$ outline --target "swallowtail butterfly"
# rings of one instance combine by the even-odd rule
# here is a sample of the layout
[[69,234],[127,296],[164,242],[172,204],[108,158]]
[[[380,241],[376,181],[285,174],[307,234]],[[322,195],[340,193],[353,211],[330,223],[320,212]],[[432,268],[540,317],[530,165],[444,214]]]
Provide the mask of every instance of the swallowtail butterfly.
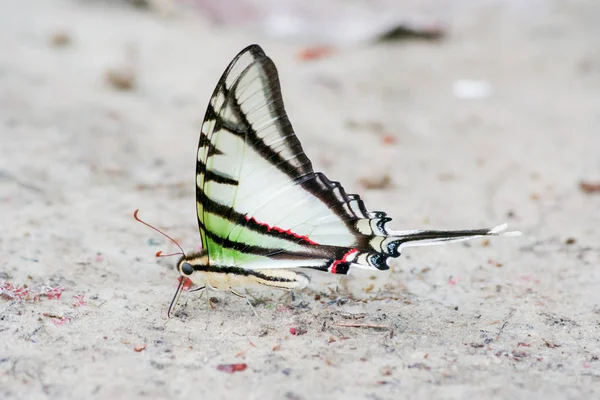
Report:
[[[258,45],[251,45],[240,52],[227,67],[212,94],[201,129],[196,162],[196,209],[203,251],[182,256],[177,265],[178,272],[201,288],[225,289],[239,295],[233,288],[256,284],[285,289],[300,289],[308,286],[309,278],[297,269],[307,268],[337,274],[346,274],[353,268],[388,270],[388,258],[399,257],[404,247],[431,245],[461,241],[483,236],[515,235],[519,232],[504,232],[505,224],[489,229],[457,230],[418,230],[392,231],[387,226],[391,219],[383,212],[369,212],[358,195],[346,193],[340,183],[330,180],[322,173],[314,171],[310,160],[304,152],[285,111],[277,70],[273,62]],[[170,309],[177,300],[185,279],[181,279],[177,293]]]

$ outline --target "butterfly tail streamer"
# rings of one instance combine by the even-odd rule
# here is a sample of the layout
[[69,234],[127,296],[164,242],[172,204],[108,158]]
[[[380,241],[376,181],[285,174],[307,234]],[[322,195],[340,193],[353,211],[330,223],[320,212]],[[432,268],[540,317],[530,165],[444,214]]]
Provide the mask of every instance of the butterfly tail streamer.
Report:
[[464,241],[487,236],[505,236],[512,237],[521,235],[521,231],[510,231],[506,232],[507,224],[505,223],[495,227],[486,229],[458,230],[424,230],[402,231],[388,231],[388,238],[384,241],[387,242],[382,248],[387,253],[393,256],[399,256],[400,250],[405,247],[430,246]]

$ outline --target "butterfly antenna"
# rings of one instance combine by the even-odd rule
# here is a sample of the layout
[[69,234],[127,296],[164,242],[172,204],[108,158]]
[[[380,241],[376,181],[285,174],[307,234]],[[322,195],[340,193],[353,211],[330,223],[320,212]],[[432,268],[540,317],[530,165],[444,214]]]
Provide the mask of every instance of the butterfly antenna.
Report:
[[177,255],[185,255],[185,253],[181,246],[172,238],[168,235],[157,228],[142,220],[138,217],[138,215],[139,209],[136,209],[133,214],[134,219],[139,222],[152,229],[156,231],[164,236],[174,243],[181,251],[180,253],[176,253],[164,255],[163,256],[162,251],[157,252],[156,255],[158,257],[163,257]]
[[183,253],[179,252],[168,254],[162,254],[162,251],[158,251],[155,255],[157,257],[168,257],[178,255],[183,255]]

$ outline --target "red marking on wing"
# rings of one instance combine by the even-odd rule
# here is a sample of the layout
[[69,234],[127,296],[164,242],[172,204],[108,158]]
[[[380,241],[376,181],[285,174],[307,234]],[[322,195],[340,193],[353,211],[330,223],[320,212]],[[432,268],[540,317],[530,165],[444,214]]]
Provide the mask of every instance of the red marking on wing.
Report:
[[285,234],[301,240],[308,244],[313,245],[318,245],[318,243],[312,240],[307,236],[301,235],[291,231],[291,229],[285,230],[281,228],[275,226],[271,226],[266,223],[260,222],[254,218],[255,217],[250,218],[246,216],[245,218],[248,222],[252,221],[258,225],[266,227],[268,232],[273,231]]
[[339,260],[335,260],[332,264],[330,268],[330,272],[334,274],[337,272],[337,266],[341,263],[348,262],[348,258],[359,250],[355,249],[351,249]]

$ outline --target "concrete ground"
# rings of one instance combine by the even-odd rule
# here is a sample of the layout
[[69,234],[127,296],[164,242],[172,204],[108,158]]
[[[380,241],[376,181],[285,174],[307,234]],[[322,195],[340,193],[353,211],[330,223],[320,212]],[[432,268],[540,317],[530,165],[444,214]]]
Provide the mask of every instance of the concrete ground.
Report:
[[[446,16],[450,32],[443,40],[352,44],[316,61],[299,60],[302,43],[278,40],[256,32],[211,24],[195,12],[149,12],[112,2],[50,0],[0,1],[0,291],[0,399],[121,399],[144,398],[253,399],[501,399],[597,399],[600,389],[600,198],[593,185],[600,182],[600,7],[596,0],[515,2],[494,0],[476,6],[469,1]],[[214,293],[214,311],[194,293],[184,293],[176,316],[168,321],[165,313],[176,286],[175,258],[155,259],[154,252],[177,250],[161,236],[132,220],[133,210],[177,239],[188,252],[199,247],[194,201],[194,161],[199,129],[210,93],[229,60],[251,42],[260,43],[278,66],[289,116],[315,168],[342,182],[349,193],[359,193],[370,210],[385,210],[394,220],[388,225],[394,229],[490,227],[505,221],[525,235],[438,247],[408,249],[389,272],[342,277],[316,274],[311,288],[293,294],[254,288],[256,317],[245,301],[225,293]],[[229,373],[226,364],[246,364],[246,370]]]

